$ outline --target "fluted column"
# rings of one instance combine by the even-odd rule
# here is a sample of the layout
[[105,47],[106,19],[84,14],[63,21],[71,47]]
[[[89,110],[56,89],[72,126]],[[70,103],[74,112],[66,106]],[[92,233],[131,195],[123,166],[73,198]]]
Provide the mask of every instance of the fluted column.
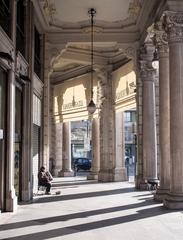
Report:
[[92,166],[90,174],[87,177],[88,180],[97,180],[98,178],[98,174],[100,167],[100,147],[99,130],[99,119],[97,118],[93,118],[92,121]]
[[114,172],[115,170],[114,179],[116,181],[127,181],[127,171],[125,165],[125,137],[124,130],[125,132],[124,125],[124,112],[118,112],[120,113],[116,113],[116,127],[115,125],[116,133],[116,154],[115,163],[115,167]]
[[151,43],[147,43],[145,47],[145,53],[141,55],[142,59],[141,64],[141,77],[143,84],[143,101],[142,105],[143,129],[142,142],[143,140],[143,181],[141,184],[141,188],[146,188],[147,181],[153,181],[157,180],[157,148],[156,129],[156,125],[155,102],[155,82],[154,84],[155,78],[155,71],[152,67],[152,58],[154,50]]
[[154,40],[158,50],[159,56],[159,134],[160,156],[160,186],[157,190],[155,195],[155,199],[161,201],[164,199],[170,188],[170,109],[169,78],[169,51],[167,39],[167,34],[163,30],[162,26],[162,22],[158,22],[155,26],[155,36]]
[[169,49],[170,69],[170,144],[171,148],[170,149],[171,153],[170,156],[170,191],[164,201],[164,205],[172,209],[183,209],[183,144],[182,146],[183,140],[183,13],[165,12],[165,19],[166,29],[168,36]]
[[70,176],[74,176],[74,173],[71,168],[71,126],[70,128],[71,123],[69,122],[64,122],[63,125],[63,133],[62,152],[62,169],[59,173],[59,176],[67,177]]

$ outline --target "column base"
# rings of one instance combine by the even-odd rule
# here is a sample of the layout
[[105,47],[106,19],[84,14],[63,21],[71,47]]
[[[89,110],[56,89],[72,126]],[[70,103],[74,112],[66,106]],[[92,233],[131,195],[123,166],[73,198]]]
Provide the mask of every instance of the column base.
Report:
[[59,170],[63,168],[61,166],[59,167],[55,167],[53,171],[53,176],[57,177],[58,175],[59,177],[59,172],[62,170]]
[[17,197],[15,194],[15,190],[14,189],[9,192],[8,193],[6,199],[6,209],[4,209],[8,212],[15,212],[17,209],[18,204]]
[[31,195],[32,195],[30,190],[25,190],[27,191],[22,191],[22,201],[26,201],[24,202],[29,201],[31,200]]
[[90,172],[87,177],[87,180],[98,180],[98,172]]
[[171,193],[167,194],[167,195],[163,202],[165,207],[167,207],[167,208],[176,210],[183,209],[183,194],[174,194]]
[[113,182],[114,180],[114,175],[112,171],[113,170],[108,170],[104,171],[99,171],[98,177],[98,181],[101,182]]
[[127,175],[127,171],[125,167],[124,168],[116,169],[113,171],[113,175],[114,179],[115,182],[122,181],[127,181],[128,180]]
[[154,200],[158,201],[159,202],[163,202],[163,201],[167,196],[168,192],[169,194],[169,189],[164,189],[158,188],[155,194],[154,195]]
[[148,187],[147,180],[143,179],[141,176],[137,176],[136,178],[136,182],[135,186],[136,184],[136,189],[144,191],[144,190],[148,190]]
[[145,181],[141,181],[139,186],[139,190],[146,191],[148,190],[148,183]]
[[58,177],[73,177],[74,176],[74,172],[72,171],[68,171],[60,170],[62,171],[58,172]]
[[140,190],[140,184],[142,180],[142,177],[138,175],[137,175],[135,179],[135,188],[139,190]]
[[22,191],[22,201],[30,201],[33,196],[32,192],[33,194],[33,189],[32,189],[29,181],[27,188],[29,189],[23,190]]

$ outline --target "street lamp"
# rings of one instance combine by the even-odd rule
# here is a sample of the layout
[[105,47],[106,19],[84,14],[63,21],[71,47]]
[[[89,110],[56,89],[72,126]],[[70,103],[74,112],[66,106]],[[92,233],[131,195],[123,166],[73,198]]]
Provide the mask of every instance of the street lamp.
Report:
[[96,106],[93,100],[93,55],[94,57],[93,50],[93,43],[94,39],[92,38],[94,38],[93,27],[93,19],[96,13],[96,10],[94,8],[90,8],[92,9],[89,9],[88,13],[91,17],[91,90],[90,88],[91,92],[90,90],[91,96],[90,94],[91,99],[87,107],[88,112],[91,114],[93,114],[96,110]]

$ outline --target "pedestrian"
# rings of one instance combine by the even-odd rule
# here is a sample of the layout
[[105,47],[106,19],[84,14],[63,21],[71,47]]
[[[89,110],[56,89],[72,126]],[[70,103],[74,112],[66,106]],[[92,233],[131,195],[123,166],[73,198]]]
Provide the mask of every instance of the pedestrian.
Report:
[[53,179],[53,178],[50,172],[48,170],[47,172],[44,166],[42,166],[39,171],[38,176],[38,184],[39,186],[43,186],[46,187],[46,191],[45,194],[49,194],[47,195],[51,194],[50,192],[51,186],[51,182]]

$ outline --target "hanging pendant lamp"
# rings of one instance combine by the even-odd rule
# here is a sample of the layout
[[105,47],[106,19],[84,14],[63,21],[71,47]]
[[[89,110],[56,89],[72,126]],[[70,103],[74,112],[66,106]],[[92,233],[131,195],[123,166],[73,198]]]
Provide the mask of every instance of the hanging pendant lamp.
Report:
[[90,96],[91,98],[89,103],[87,107],[87,109],[89,113],[89,114],[93,114],[96,110],[96,106],[93,100],[93,63],[94,65],[93,60],[93,55],[94,57],[93,50],[93,42],[94,38],[93,25],[93,19],[96,13],[96,10],[94,8],[90,8],[92,9],[89,9],[88,14],[90,15],[91,19],[91,87]]

